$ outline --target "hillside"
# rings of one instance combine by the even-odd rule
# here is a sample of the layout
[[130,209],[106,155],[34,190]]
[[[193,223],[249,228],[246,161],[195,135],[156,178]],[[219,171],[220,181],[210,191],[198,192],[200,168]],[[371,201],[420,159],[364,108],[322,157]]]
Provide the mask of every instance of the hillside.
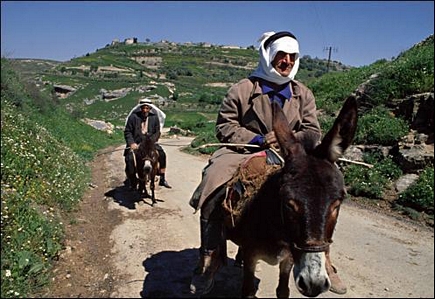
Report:
[[[70,111],[92,118],[99,117],[117,124],[121,124],[126,111],[141,97],[147,96],[161,104],[188,111],[192,105],[215,110],[230,85],[251,73],[258,61],[258,51],[251,48],[245,49],[230,49],[214,46],[208,47],[204,44],[181,45],[168,42],[166,43],[144,43],[128,45],[120,44],[110,45],[64,63],[54,63],[46,61],[43,69],[40,60],[33,61],[33,70],[31,60],[16,60],[17,70],[24,73],[26,77],[32,77],[38,86],[55,88],[60,98],[69,97],[64,103]],[[297,78],[304,83],[319,77],[327,72],[327,60],[313,59],[308,56],[303,56]],[[351,69],[334,60],[330,66],[330,73]],[[67,85],[71,89],[61,89]]]

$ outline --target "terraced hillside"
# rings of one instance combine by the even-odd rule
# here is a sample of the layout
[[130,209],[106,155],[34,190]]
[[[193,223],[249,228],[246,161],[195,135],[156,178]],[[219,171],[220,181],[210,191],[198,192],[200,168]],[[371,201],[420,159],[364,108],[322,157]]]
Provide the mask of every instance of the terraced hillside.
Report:
[[[140,43],[127,45],[121,43],[106,46],[95,51],[62,63],[51,63],[47,61],[44,68],[37,67],[42,61],[34,61],[34,67],[32,71],[30,60],[16,61],[20,69],[25,69],[28,76],[33,78],[39,86],[47,91],[56,90],[57,94],[63,101],[66,108],[76,115],[91,118],[101,118],[120,126],[131,106],[141,97],[148,97],[169,109],[216,111],[218,105],[230,85],[251,73],[258,63],[258,51],[252,47],[243,49],[233,49],[217,46],[211,46],[204,43],[194,44],[178,44],[167,42],[160,43]],[[307,82],[327,72],[327,61],[304,56],[301,63],[298,79]],[[332,62],[331,73],[350,69],[338,62]]]

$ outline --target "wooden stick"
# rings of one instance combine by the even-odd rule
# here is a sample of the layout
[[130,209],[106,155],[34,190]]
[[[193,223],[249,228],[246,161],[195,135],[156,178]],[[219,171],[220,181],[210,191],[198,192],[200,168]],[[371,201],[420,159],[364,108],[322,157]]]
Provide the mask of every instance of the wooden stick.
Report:
[[196,149],[197,149],[214,146],[232,146],[249,147],[254,147],[258,148],[260,147],[259,145],[249,144],[245,144],[227,143],[208,143],[210,144],[205,144],[195,148]]
[[[247,144],[227,143],[208,143],[210,144],[205,144],[195,148],[196,149],[197,149],[214,146],[232,146],[247,147],[251,147],[258,148],[261,146],[257,145],[251,144]],[[350,159],[340,158],[338,159],[339,161],[365,166],[369,168],[373,168],[375,166],[374,165],[362,162],[349,160]]]
[[369,168],[373,168],[374,166],[374,165],[362,162],[349,160],[344,158],[339,158],[339,160],[344,162],[356,164],[365,166]]

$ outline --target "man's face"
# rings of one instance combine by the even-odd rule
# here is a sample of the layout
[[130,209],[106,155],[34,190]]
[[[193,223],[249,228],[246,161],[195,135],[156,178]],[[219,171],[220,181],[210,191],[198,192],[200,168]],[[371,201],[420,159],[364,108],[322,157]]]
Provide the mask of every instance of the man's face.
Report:
[[279,51],[275,56],[274,60],[272,61],[272,65],[279,74],[284,77],[287,77],[290,73],[295,63],[296,57],[296,53],[286,53],[282,51]]
[[142,113],[147,114],[148,114],[149,110],[150,112],[151,107],[147,105],[142,105],[141,108]]

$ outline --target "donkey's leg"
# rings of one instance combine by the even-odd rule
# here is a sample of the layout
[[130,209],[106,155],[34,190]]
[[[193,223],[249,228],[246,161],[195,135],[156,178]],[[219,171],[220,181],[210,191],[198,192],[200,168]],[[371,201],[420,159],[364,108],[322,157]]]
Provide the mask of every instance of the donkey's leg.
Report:
[[152,206],[156,203],[157,203],[156,199],[155,198],[155,181],[153,176],[150,180],[151,197],[152,201]]
[[291,256],[287,256],[286,258],[279,263],[279,282],[278,286],[276,290],[276,294],[277,298],[289,298],[290,295],[289,282],[290,273],[293,266],[293,262]]
[[146,195],[146,184],[144,180],[142,179],[140,179],[139,182],[138,186],[139,185],[138,191],[141,197],[143,197],[144,192]]
[[243,270],[244,276],[243,274],[242,296],[244,298],[255,298],[256,290],[257,292],[255,285],[255,272],[257,260],[253,255],[252,251],[244,250],[243,253]]

